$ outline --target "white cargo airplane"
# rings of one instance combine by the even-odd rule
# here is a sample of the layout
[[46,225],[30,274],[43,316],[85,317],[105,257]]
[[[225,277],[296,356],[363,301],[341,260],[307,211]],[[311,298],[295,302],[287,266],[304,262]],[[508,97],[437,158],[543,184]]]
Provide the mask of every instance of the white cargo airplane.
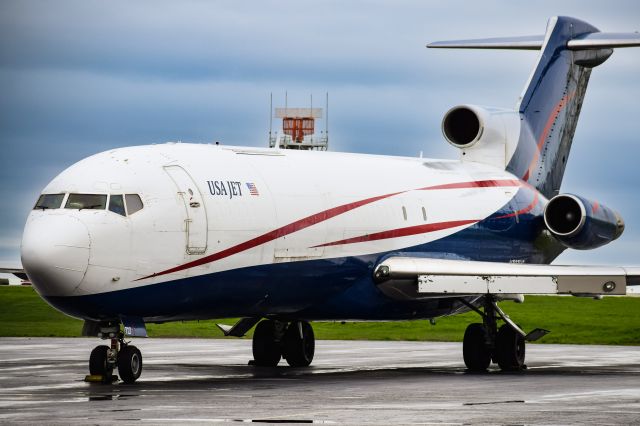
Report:
[[314,336],[309,320],[390,320],[427,319],[474,310],[483,320],[466,328],[463,346],[464,363],[471,370],[486,370],[493,360],[503,370],[521,369],[524,365],[525,341],[538,339],[548,331],[539,329],[526,334],[497,307],[497,300],[522,300],[523,294],[624,295],[627,285],[638,285],[640,268],[565,266],[548,265],[566,248],[591,249],[618,239],[625,225],[613,210],[580,196],[558,193],[591,70],[605,61],[616,47],[640,46],[640,34],[603,34],[587,23],[568,17],[550,18],[545,36],[440,42],[428,45],[434,48],[540,49],[539,60],[514,111],[463,104],[448,110],[441,125],[445,137],[462,155],[455,161],[340,153],[173,143],[117,149],[91,156],[66,169],[46,186],[26,222],[21,249],[22,267],[38,292],[48,303],[66,314],[86,320],[83,333],[111,340],[109,345],[97,346],[90,355],[90,373],[109,378],[116,367],[123,382],[135,382],[142,370],[141,352],[123,339],[128,336],[146,336],[145,323],[232,317],[243,318],[232,327],[221,326],[226,335],[243,336],[254,324],[253,355],[256,366],[276,366],[282,357],[292,366],[309,366],[314,355]]

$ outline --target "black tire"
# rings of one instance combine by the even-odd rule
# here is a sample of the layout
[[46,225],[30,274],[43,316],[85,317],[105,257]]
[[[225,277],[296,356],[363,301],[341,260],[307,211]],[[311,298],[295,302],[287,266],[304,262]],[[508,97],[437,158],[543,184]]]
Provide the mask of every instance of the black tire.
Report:
[[256,366],[269,367],[276,367],[281,358],[281,345],[276,336],[276,325],[274,321],[270,320],[263,320],[255,328],[253,336],[253,349],[254,363]]
[[486,371],[491,362],[491,350],[488,330],[482,323],[472,323],[466,328],[463,341],[463,358],[468,370],[476,372]]
[[[313,359],[315,350],[315,338],[313,330],[310,324],[305,321],[292,321],[289,325],[284,336],[283,349],[283,356],[291,367],[306,367],[310,365]],[[302,331],[302,338],[299,332]]]
[[118,371],[122,381],[128,384],[134,383],[141,375],[143,364],[141,352],[137,347],[131,345],[127,345],[122,347],[118,355]]
[[107,360],[107,354],[109,347],[105,345],[101,345],[94,348],[90,354],[89,365],[90,374],[93,375],[107,376],[112,374],[112,369],[110,369]]
[[525,358],[525,350],[526,344],[523,336],[518,333],[512,328],[505,324],[498,331],[496,338],[496,346],[495,357],[498,364],[503,371],[517,371],[523,369]]

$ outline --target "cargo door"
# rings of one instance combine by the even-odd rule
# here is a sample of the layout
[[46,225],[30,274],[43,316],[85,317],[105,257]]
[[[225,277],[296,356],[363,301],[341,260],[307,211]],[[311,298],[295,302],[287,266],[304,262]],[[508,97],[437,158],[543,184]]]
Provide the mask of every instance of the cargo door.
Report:
[[184,228],[186,235],[186,253],[192,255],[205,254],[207,247],[207,217],[202,195],[195,182],[183,167],[176,165],[164,166],[164,169],[175,183],[178,195],[183,200],[185,211],[185,224]]

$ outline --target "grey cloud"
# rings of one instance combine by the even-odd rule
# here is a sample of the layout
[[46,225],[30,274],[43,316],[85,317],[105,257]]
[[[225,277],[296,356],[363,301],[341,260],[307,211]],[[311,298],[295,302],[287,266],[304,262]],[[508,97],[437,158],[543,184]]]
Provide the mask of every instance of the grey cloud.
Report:
[[[582,1],[522,3],[486,0],[482,2],[366,1],[165,2],[31,1],[0,1],[0,142],[4,159],[0,174],[0,192],[10,202],[0,206],[0,235],[12,241],[19,237],[23,223],[40,189],[61,170],[86,156],[114,147],[176,140],[262,146],[267,142],[269,91],[279,103],[288,90],[290,102],[306,105],[310,92],[321,105],[325,91],[330,91],[332,148],[336,150],[389,154],[455,157],[457,153],[444,142],[440,133],[441,115],[451,106],[465,102],[512,108],[536,59],[535,52],[436,51],[424,49],[427,42],[446,39],[543,33],[548,16],[566,14],[584,19],[607,31],[630,31],[639,28],[640,5],[632,0],[589,5]],[[623,238],[606,248],[606,259],[630,259],[625,250],[640,241],[637,191],[638,179],[634,160],[640,152],[635,102],[640,96],[637,49],[618,50],[608,62],[594,71],[569,163],[564,187],[619,209],[629,225]],[[18,248],[0,247],[0,257],[17,257]],[[596,254],[575,252],[570,259],[592,259]]]

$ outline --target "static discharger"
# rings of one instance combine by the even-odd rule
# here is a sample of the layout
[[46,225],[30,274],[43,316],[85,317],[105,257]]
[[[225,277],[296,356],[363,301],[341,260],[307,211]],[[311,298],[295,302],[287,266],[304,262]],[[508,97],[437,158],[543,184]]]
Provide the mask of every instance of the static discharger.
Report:
[[[275,108],[275,116],[273,113],[273,103],[271,94],[270,109],[269,147],[283,149],[314,150],[324,151],[328,150],[328,92],[326,95],[326,106],[325,131],[321,131],[319,137],[316,133],[316,119],[323,119],[323,108],[313,108],[313,95],[310,96],[310,105],[308,108],[304,107],[288,107],[287,95],[285,92],[285,108]],[[282,118],[282,132],[273,134],[272,129],[272,118]]]

